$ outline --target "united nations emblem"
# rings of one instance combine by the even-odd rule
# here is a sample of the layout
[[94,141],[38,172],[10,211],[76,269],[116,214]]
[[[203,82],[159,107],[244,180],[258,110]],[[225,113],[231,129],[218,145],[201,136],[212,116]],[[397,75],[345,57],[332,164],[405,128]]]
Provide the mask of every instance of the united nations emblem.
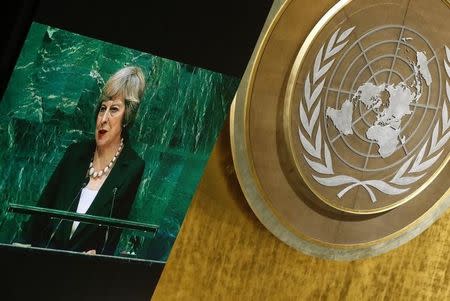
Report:
[[[450,91],[450,49],[446,46],[441,46],[443,56],[442,61],[433,46],[420,32],[402,25],[385,25],[370,29],[352,37],[355,27],[336,30],[315,55],[312,67],[308,73],[303,86],[298,111],[300,122],[298,136],[304,151],[303,157],[315,181],[322,186],[339,188],[334,199],[331,193],[335,192],[332,188],[321,198],[330,205],[348,212],[364,214],[389,210],[409,200],[417,191],[429,183],[428,179],[441,171],[440,165],[447,164],[445,147],[450,135],[450,122],[447,104]],[[312,189],[319,190],[317,185],[310,183]],[[349,194],[359,186],[364,189]]]
[[437,0],[393,1],[341,0],[326,11],[325,4],[318,4],[305,10],[301,0],[286,0],[265,31],[257,48],[247,77],[238,91],[231,113],[231,129],[233,158],[239,181],[248,202],[259,219],[272,233],[291,246],[305,253],[326,258],[345,260],[373,256],[390,250],[408,241],[426,229],[450,206],[449,176],[450,142],[450,32],[448,28],[450,17],[448,1]]

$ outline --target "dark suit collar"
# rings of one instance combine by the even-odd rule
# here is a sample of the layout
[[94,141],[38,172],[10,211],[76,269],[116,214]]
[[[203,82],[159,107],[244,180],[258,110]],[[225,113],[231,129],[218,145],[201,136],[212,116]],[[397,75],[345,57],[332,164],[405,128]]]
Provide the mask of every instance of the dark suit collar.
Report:
[[[134,158],[132,149],[128,144],[124,144],[124,148],[120,154],[116,162],[105,181],[98,192],[93,202],[85,214],[98,215],[109,217],[112,213],[112,206],[116,207],[118,202],[117,195],[118,191],[126,179],[128,166]],[[84,223],[80,223],[73,235],[71,241],[76,241],[81,234],[85,235],[85,230],[92,229],[94,227],[89,227]],[[87,160],[91,160],[87,152],[80,156],[81,159]],[[92,148],[95,150],[95,141]],[[76,207],[75,205],[74,211],[76,211]]]

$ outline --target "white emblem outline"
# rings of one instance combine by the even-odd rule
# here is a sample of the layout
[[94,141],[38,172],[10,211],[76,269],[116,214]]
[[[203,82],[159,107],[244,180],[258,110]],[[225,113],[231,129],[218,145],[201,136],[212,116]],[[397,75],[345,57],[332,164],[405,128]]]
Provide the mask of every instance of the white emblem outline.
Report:
[[[313,161],[303,154],[308,165],[316,172],[323,175],[335,175],[335,177],[322,177],[311,175],[320,184],[326,186],[337,186],[349,184],[336,195],[340,198],[354,187],[361,186],[365,188],[374,204],[377,200],[375,195],[370,186],[386,194],[397,195],[407,191],[411,188],[398,188],[391,185],[382,180],[366,180],[362,181],[347,175],[336,175],[333,170],[331,155],[327,144],[324,142],[324,155],[322,159],[322,132],[319,124],[315,135],[313,134],[318,120],[321,106],[320,96],[324,86],[325,78],[318,85],[317,82],[320,78],[324,77],[334,63],[334,59],[323,65],[325,61],[330,59],[342,50],[348,42],[348,38],[355,27],[351,27],[343,32],[338,36],[340,28],[335,31],[327,43],[324,58],[322,59],[325,43],[324,43],[315,57],[312,82],[310,82],[310,71],[307,75],[304,86],[304,102],[300,101],[299,106],[299,115],[302,127],[308,135],[309,139],[304,136],[299,126],[298,130],[300,141],[307,153],[313,157],[320,160],[320,162]],[[438,120],[429,139],[423,145],[417,155],[413,156],[403,164],[389,182],[399,186],[404,186],[412,184],[424,176],[426,172],[415,177],[408,174],[424,172],[434,164],[442,154],[444,150],[433,156],[438,151],[446,144],[450,137],[450,120],[446,102],[444,98],[441,117],[442,121],[441,138],[438,139],[440,122]],[[447,74],[446,87],[447,100],[450,104],[450,49],[445,45],[446,58],[448,62],[444,61],[445,70]],[[426,147],[431,142],[429,152],[425,155]],[[306,102],[306,110],[302,104]],[[309,141],[314,141],[314,145]],[[414,163],[410,166],[414,158]],[[307,116],[311,116],[310,120]]]

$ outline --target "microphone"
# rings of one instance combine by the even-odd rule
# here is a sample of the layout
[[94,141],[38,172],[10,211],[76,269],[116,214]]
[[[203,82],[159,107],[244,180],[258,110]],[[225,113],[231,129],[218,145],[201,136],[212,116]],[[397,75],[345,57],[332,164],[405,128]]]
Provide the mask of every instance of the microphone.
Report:
[[[79,199],[82,189],[84,189],[87,185],[89,181],[88,180],[90,179],[86,178],[85,179],[85,180],[82,184],[77,194],[71,202],[67,208],[66,211],[69,211],[73,204],[74,204],[75,200]],[[46,244],[45,248],[49,248],[48,247],[54,236],[58,230],[63,220],[64,219],[60,219],[57,225],[52,233],[49,238]]]
[[[113,194],[112,203],[110,209],[109,217],[111,218],[112,216],[114,206],[115,202],[116,194],[118,188],[116,186],[113,190]],[[108,224],[107,229],[105,235],[103,246],[101,252],[101,254],[103,254],[109,234],[110,227]]]

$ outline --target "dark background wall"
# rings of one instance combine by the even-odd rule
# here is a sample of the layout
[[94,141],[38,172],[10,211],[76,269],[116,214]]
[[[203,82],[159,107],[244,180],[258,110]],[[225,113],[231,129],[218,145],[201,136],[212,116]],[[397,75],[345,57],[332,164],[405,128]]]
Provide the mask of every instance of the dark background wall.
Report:
[[2,92],[12,69],[30,24],[32,20],[73,32],[193,65],[234,76],[242,76],[272,2],[271,0],[191,1],[174,0],[158,1],[133,1],[114,3],[102,0],[95,1],[83,0],[76,1],[34,0],[17,0],[4,4],[1,13],[4,24],[1,29],[2,39],[5,43],[1,50]]
[[[0,16],[4,24],[1,29],[2,41],[0,73],[0,88],[3,93],[32,20],[77,33],[211,70],[239,77],[243,74],[248,61],[272,2],[267,0],[251,1],[131,1],[116,2],[79,0],[75,1],[24,1],[4,1]],[[21,300],[27,298],[53,300],[65,299],[86,300],[124,300],[148,300],[156,284],[155,280],[161,272],[162,266],[157,264],[125,264],[102,258],[91,258],[44,252],[31,252],[27,250],[2,246],[0,250],[0,265],[7,280],[1,283],[4,300]]]

